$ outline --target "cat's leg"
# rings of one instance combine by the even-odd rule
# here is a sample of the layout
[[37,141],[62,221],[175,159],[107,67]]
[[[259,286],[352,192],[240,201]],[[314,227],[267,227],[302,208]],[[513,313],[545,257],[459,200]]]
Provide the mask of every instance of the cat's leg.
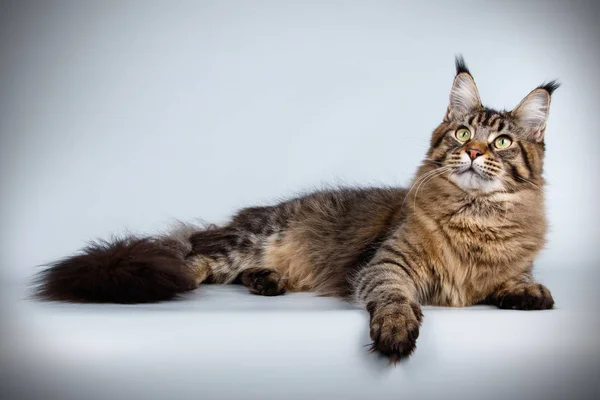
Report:
[[385,251],[390,245],[385,245],[378,252],[374,259],[357,274],[353,290],[356,301],[365,305],[370,315],[370,336],[373,341],[372,350],[377,351],[389,357],[391,362],[396,362],[401,358],[409,356],[415,348],[420,326],[423,316],[417,297],[416,285],[413,280],[411,267],[407,265],[406,258],[402,257],[400,250]]
[[202,255],[195,255],[187,258],[187,266],[192,272],[194,279],[194,284],[193,289],[198,287],[202,283],[211,275],[211,264],[215,261],[209,257]]
[[252,235],[235,228],[227,226],[209,229],[194,233],[191,237],[192,251],[188,257],[190,264],[194,269],[198,284],[210,277],[211,282],[221,284],[240,283],[245,286],[254,294],[269,296],[281,295],[286,292],[285,280],[275,269],[264,266],[260,241],[252,240]]
[[[250,267],[241,272],[233,282],[240,283],[247,287],[251,293],[259,295],[270,296],[280,295],[286,293],[285,281],[279,273],[273,269],[262,267]],[[230,269],[230,265],[224,265],[225,261],[222,259],[209,257],[202,255],[196,255],[188,258],[187,264],[190,269],[195,280],[192,289],[196,288],[210,277],[217,276],[216,283],[223,283],[223,277],[219,278],[219,274],[212,275],[211,270],[221,271],[224,269]]]
[[549,290],[543,285],[534,281],[531,275],[527,274],[518,278],[509,280],[500,285],[492,294],[488,296],[484,303],[494,305],[502,309],[533,310],[539,310],[552,309],[554,305],[554,300]]
[[251,293],[259,295],[270,296],[274,296],[284,294],[286,290],[285,281],[282,277],[279,272],[269,268],[258,267],[254,267],[243,270],[238,277],[240,282],[249,289]]

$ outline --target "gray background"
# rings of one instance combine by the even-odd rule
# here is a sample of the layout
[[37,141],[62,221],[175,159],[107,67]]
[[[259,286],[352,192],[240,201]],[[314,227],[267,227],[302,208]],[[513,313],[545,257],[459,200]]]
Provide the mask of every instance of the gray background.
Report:
[[[557,78],[564,84],[554,95],[547,132],[547,208],[551,226],[547,248],[538,260],[538,274],[563,285],[558,291],[577,298],[569,304],[580,306],[598,302],[593,279],[599,258],[598,166],[598,119],[600,84],[599,8],[596,2],[428,2],[274,1],[268,2],[4,1],[0,3],[0,272],[5,282],[24,283],[38,265],[73,252],[90,239],[129,231],[156,232],[176,219],[222,222],[239,207],[269,203],[327,184],[406,185],[427,149],[430,132],[443,118],[454,73],[453,56],[461,52],[469,63],[485,105],[510,109],[542,81]],[[389,395],[403,392],[394,386],[379,385],[384,379],[355,346],[366,341],[366,316],[357,312],[345,326],[352,336],[344,341],[334,329],[341,326],[318,313],[301,321],[286,314],[287,338],[330,337],[331,341],[300,349],[280,339],[277,345],[262,342],[247,354],[229,343],[210,345],[226,354],[198,361],[190,355],[190,366],[210,371],[214,397],[224,388],[214,381],[233,373],[229,369],[211,369],[211,363],[242,362],[232,375],[245,379],[247,397],[281,393],[245,370],[260,371],[306,395],[334,393],[349,382],[344,378],[310,389],[296,377],[312,372],[317,380],[334,371],[359,365],[345,376],[363,388],[378,387]],[[409,380],[411,368],[418,370],[411,394],[428,385],[427,363],[446,365],[438,376],[466,377],[479,369],[483,394],[491,384],[475,361],[489,334],[501,342],[512,335],[495,314],[487,319],[489,333],[475,320],[457,331],[461,318],[469,321],[473,313],[447,319],[453,311],[432,310],[427,323],[440,335],[421,340],[422,357],[434,357],[395,375],[387,383]],[[32,342],[39,344],[51,337],[66,340],[39,348],[62,349],[75,341],[63,337],[81,328],[80,343],[88,343],[96,332],[98,308],[40,308],[19,300],[21,291],[2,291],[6,312],[18,332],[38,331]],[[563,313],[541,336],[550,342],[539,342],[539,331],[532,330],[520,345],[536,343],[527,358],[548,355],[548,351],[576,341],[579,347],[566,371],[597,365],[596,324],[580,311]],[[442,342],[453,348],[453,333],[470,343],[482,341],[461,369],[453,370],[439,353]],[[258,320],[228,322],[241,331],[255,332],[229,339],[253,347],[259,337],[276,338],[280,321],[269,315],[271,325],[262,332]],[[273,355],[287,352],[287,356],[302,358],[289,375],[249,362],[248,357],[287,364]],[[233,288],[205,294],[217,304],[251,301]],[[548,339],[548,334],[586,319],[589,325],[570,336]],[[153,317],[153,329],[140,322],[144,335],[161,335],[154,329],[174,322]],[[16,332],[3,339],[3,350],[15,348]],[[102,365],[81,349],[74,349],[88,364]],[[170,344],[175,352],[184,350],[185,336]],[[253,299],[257,313],[274,305]],[[342,344],[351,352],[333,363]],[[506,359],[501,371],[510,371],[514,366]],[[300,296],[298,304],[320,301]],[[142,352],[158,347],[151,339]],[[66,318],[64,331],[52,331]],[[60,357],[48,355],[47,367]],[[131,346],[112,343],[120,351]],[[109,306],[106,313],[123,311]],[[328,309],[330,302],[314,306]],[[189,387],[175,384],[173,391]]]
[[4,6],[1,39],[0,175],[2,188],[1,228],[3,272],[28,275],[32,266],[67,254],[90,238],[122,232],[124,228],[145,232],[163,228],[172,218],[222,221],[239,207],[273,201],[324,184],[406,184],[426,151],[430,133],[443,117],[454,73],[453,54],[463,53],[475,77],[484,103],[499,108],[512,108],[532,89],[546,79],[559,78],[564,84],[554,95],[547,134],[548,211],[552,226],[548,247],[540,259],[541,268],[580,268],[598,261],[597,171],[599,88],[598,7],[575,2],[511,3],[465,2],[412,3],[390,2],[89,2],[44,1],[27,6],[14,2]]

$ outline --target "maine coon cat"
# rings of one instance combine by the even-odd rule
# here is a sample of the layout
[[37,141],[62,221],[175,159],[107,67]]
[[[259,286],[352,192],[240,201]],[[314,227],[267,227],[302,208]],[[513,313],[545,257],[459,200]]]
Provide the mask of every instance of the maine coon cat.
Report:
[[511,111],[498,111],[483,106],[475,83],[462,58],[456,58],[456,73],[445,118],[432,134],[429,149],[409,189],[387,187],[375,188],[323,190],[271,206],[241,209],[226,226],[183,226],[169,234],[152,237],[129,237],[93,243],[78,254],[56,262],[40,273],[37,289],[38,298],[57,301],[135,303],[162,301],[196,288],[202,283],[241,283],[254,294],[272,296],[291,291],[307,291],[343,298],[364,306],[369,311],[372,348],[395,361],[410,354],[414,350],[422,319],[421,304],[460,307],[484,303],[512,309],[537,310],[553,308],[554,301],[548,289],[535,281],[532,275],[533,261],[544,244],[546,230],[543,185],[544,136],[552,92],[560,85],[553,81],[534,89]]

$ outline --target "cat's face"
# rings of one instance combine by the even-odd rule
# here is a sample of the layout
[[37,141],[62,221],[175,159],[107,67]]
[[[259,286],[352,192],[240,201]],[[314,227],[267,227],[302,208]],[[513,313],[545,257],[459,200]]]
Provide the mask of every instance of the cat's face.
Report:
[[543,141],[551,94],[559,85],[554,82],[541,86],[527,95],[516,108],[509,112],[499,112],[482,106],[476,86],[462,59],[457,59],[457,73],[450,97],[450,103],[444,122],[434,131],[426,162],[434,163],[436,170],[448,172],[442,175],[463,190],[491,192],[515,188],[521,185],[534,185],[541,177],[543,164],[544,146]]

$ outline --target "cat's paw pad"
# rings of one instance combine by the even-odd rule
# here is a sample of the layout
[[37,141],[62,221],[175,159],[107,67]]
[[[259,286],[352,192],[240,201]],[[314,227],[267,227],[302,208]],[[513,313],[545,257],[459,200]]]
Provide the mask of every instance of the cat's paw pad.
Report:
[[498,307],[502,309],[531,310],[539,310],[552,309],[554,305],[554,300],[549,290],[543,285],[536,283],[532,283],[532,284],[521,286],[502,294],[498,298]]
[[372,351],[381,353],[389,358],[391,363],[396,363],[401,359],[407,357],[414,351],[419,333],[420,324],[422,319],[422,313],[418,304],[405,302],[398,304],[391,304],[381,307],[376,307],[371,314],[370,335],[373,342],[371,346]]
[[284,294],[286,290],[285,287],[285,283],[281,276],[278,272],[268,269],[250,269],[242,273],[241,279],[243,284],[254,294],[268,296],[274,296]]

